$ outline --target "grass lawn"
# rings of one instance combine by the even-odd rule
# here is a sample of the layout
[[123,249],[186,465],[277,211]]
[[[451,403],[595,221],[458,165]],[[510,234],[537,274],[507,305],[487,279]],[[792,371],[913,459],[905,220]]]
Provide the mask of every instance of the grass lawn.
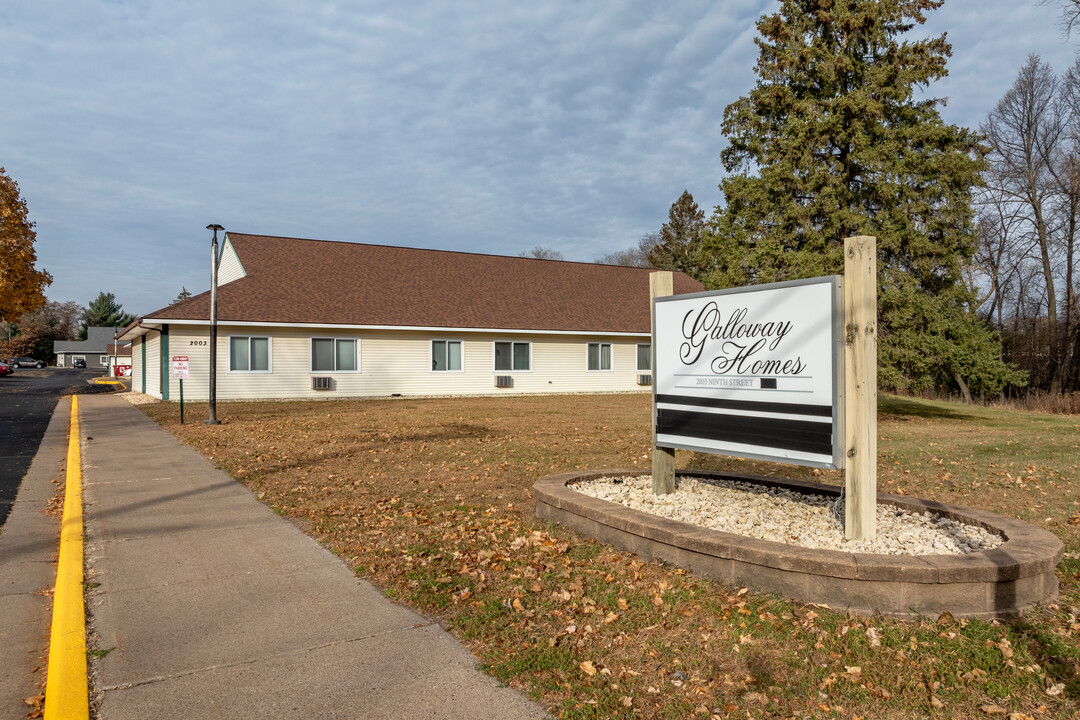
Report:
[[[203,426],[206,405],[188,404],[184,427],[175,403],[141,406],[151,417],[249,487],[261,500],[338,554],[388,596],[440,621],[477,654],[486,670],[568,718],[814,717],[819,718],[1075,718],[1080,709],[1080,417],[1042,415],[883,396],[879,408],[879,489],[1018,517],[1053,532],[1065,543],[1067,556],[1058,568],[1060,601],[1007,623],[930,618],[917,622],[857,617],[717,583],[622,552],[534,518],[530,487],[541,476],[577,469],[649,466],[649,395],[618,395],[219,404],[222,427]],[[678,452],[678,468],[730,469],[840,482],[836,473]]]

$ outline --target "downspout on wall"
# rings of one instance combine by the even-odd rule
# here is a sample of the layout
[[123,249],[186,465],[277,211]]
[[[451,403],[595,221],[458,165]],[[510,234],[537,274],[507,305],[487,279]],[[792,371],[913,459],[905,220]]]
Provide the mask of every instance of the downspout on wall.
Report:
[[168,324],[163,324],[160,331],[161,340],[160,361],[161,368],[160,377],[160,385],[161,397],[163,401],[169,401],[170,372],[169,335],[169,328]]

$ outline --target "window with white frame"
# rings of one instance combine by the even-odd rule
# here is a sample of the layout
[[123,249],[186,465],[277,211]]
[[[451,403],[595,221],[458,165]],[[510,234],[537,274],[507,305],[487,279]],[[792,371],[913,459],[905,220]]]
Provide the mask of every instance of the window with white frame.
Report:
[[229,372],[271,372],[270,358],[270,337],[244,336],[229,336]]
[[531,342],[509,341],[495,341],[494,346],[494,368],[495,372],[516,371],[531,371]]
[[431,353],[432,371],[442,372],[447,371],[462,371],[462,340],[431,340]]
[[99,364],[103,366],[109,365],[108,364],[108,356],[106,355],[103,355],[99,356]]
[[612,368],[612,347],[611,343],[588,343],[587,355],[588,359],[588,363],[587,367],[589,371],[610,371]]
[[637,344],[637,358],[636,369],[640,372],[651,372],[651,344]]
[[310,364],[311,372],[359,372],[359,340],[344,338],[311,338]]

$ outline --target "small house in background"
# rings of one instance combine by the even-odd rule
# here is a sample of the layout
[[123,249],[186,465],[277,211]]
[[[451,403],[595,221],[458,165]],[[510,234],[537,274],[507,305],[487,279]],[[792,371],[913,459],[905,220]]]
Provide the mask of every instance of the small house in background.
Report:
[[109,327],[88,327],[87,332],[87,339],[82,341],[55,341],[54,346],[57,367],[73,367],[77,359],[82,359],[87,369],[105,369],[109,367],[109,346],[114,343],[114,338],[117,333],[121,332],[123,328]]
[[107,347],[108,363],[108,374],[112,377],[130,377],[131,371],[131,341],[112,344],[111,342]]
[[[650,269],[386,246],[227,233],[219,257],[217,399],[297,398],[645,391],[651,384]],[[178,381],[170,378],[171,357],[187,358],[189,375],[183,386],[186,399],[208,398],[210,292],[145,315],[124,329],[119,340],[132,343],[132,390],[167,400],[179,398]],[[703,291],[702,284],[680,272],[673,275],[676,294]]]

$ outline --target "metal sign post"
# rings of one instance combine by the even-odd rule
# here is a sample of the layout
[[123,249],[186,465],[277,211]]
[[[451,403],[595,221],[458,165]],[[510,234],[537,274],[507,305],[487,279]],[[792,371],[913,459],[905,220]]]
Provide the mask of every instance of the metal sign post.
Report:
[[172,369],[171,378],[179,380],[180,408],[180,421],[183,426],[184,423],[183,380],[189,377],[189,356],[172,356]]

